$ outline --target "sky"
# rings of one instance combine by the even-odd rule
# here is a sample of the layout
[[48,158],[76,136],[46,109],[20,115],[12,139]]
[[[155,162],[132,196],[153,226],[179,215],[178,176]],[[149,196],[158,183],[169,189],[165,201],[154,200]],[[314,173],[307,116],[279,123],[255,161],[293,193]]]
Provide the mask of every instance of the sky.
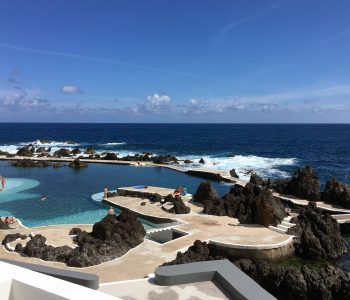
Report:
[[149,0],[138,1],[133,0],[0,0],[0,122],[119,122],[252,123],[350,123],[350,1],[344,0]]

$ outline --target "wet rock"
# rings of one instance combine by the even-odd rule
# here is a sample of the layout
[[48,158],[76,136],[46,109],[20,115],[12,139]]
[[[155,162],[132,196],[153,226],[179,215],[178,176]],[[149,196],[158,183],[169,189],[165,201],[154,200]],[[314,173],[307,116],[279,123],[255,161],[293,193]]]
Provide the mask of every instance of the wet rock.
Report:
[[83,153],[90,155],[92,155],[96,153],[95,149],[93,147],[89,146],[90,147],[87,147],[86,151]]
[[185,161],[184,159],[184,163],[187,164],[191,164],[194,162],[191,160],[186,159]]
[[72,156],[73,155],[76,155],[81,154],[81,150],[77,147],[75,148],[71,151]]
[[173,208],[172,208],[168,211],[169,213],[182,214],[187,214],[190,212],[190,208],[186,206],[180,196],[175,196],[175,197],[171,194],[170,194],[164,198],[164,203],[169,202],[173,204]]
[[202,157],[199,161],[200,164],[205,164],[205,161]]
[[28,145],[21,148],[18,148],[16,155],[19,156],[32,157],[34,155],[35,149],[32,145]]
[[170,155],[160,155],[158,156],[152,157],[152,159],[153,163],[158,164],[165,164],[174,163],[178,163],[178,159],[174,156]]
[[75,160],[69,164],[70,167],[77,168],[77,169],[81,168],[85,168],[89,165],[88,164],[82,161],[78,158],[75,158],[77,159],[73,159]]
[[264,184],[264,180],[258,175],[255,173],[251,173],[250,179],[250,183],[252,183],[258,185],[262,185]]
[[115,153],[109,152],[107,153],[106,153],[104,157],[103,158],[103,159],[108,160],[117,160],[118,158],[118,157]]
[[350,186],[342,182],[341,182],[334,178],[330,179],[332,180],[327,181],[324,192],[323,192],[321,196],[321,200],[330,204],[335,205],[339,205],[345,208],[350,208]]
[[19,167],[24,167],[22,168],[31,167],[46,167],[50,166],[50,163],[46,161],[43,160],[37,161],[30,159],[20,159],[13,162],[12,161],[12,166]]
[[0,150],[0,155],[4,156],[8,156],[9,154],[10,153]]
[[210,182],[202,182],[197,189],[196,193],[194,194],[193,199],[197,202],[204,203],[204,201],[210,200],[214,200],[218,198],[220,198],[218,193],[217,192],[212,186]]
[[53,156],[56,157],[70,157],[71,155],[71,154],[70,150],[65,148],[62,148],[54,152]]
[[302,208],[297,218],[292,218],[291,222],[297,225],[288,230],[288,234],[295,235],[296,237],[294,241],[295,253],[297,255],[305,258],[316,259],[336,259],[348,251],[347,249],[345,241],[341,235],[339,225],[335,219],[333,219],[329,213],[317,208],[315,203],[309,202],[308,207]]
[[235,178],[239,178],[239,177],[236,172],[235,169],[231,169],[229,172],[230,176]]
[[35,152],[38,153],[46,153],[46,151],[45,147],[40,147],[38,148],[37,148]]

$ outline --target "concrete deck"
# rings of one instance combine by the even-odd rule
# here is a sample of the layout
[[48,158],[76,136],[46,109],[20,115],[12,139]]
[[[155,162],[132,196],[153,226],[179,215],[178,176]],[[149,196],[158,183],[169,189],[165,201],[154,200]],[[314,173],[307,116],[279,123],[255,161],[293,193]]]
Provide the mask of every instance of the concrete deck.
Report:
[[229,299],[215,283],[211,281],[207,281],[194,283],[184,284],[173,286],[161,286],[154,284],[152,280],[144,279],[140,280],[102,285],[100,286],[99,291],[127,300],[142,300],[146,299],[151,300],[160,300],[164,299],[171,300],[193,300],[197,299],[220,300]]

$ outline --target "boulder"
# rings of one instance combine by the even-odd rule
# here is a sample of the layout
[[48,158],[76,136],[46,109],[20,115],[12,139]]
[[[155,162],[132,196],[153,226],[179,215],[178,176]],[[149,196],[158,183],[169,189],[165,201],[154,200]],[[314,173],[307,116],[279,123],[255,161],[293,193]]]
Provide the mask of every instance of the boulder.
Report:
[[115,153],[111,152],[107,152],[109,153],[106,153],[104,157],[103,158],[103,159],[108,160],[117,160],[118,158],[118,157]]
[[160,156],[156,156],[152,157],[152,162],[156,164],[163,164],[178,163],[178,161],[177,157],[170,155],[158,155]]
[[181,251],[177,252],[176,258],[172,261],[164,263],[163,266],[174,265],[189,263],[213,260],[224,259],[224,257],[218,256],[214,256],[210,254],[210,250],[207,243],[199,240],[196,240],[193,245],[188,248],[184,253],[180,252]]
[[229,172],[230,176],[235,178],[239,178],[239,177],[236,172],[235,169],[231,169]]
[[288,230],[288,234],[297,236],[294,240],[295,254],[304,258],[313,259],[322,259],[333,260],[338,258],[347,252],[347,246],[341,234],[338,222],[332,218],[330,214],[318,208],[315,203],[309,202],[308,206],[302,208],[298,216],[292,219],[291,222],[297,225]]
[[0,155],[4,156],[8,156],[9,154],[10,153],[0,150]]
[[37,148],[35,152],[38,153],[46,153],[46,151],[45,147],[40,147],[38,148]]
[[46,167],[50,166],[50,163],[46,161],[40,160],[41,161],[37,161],[30,159],[29,159],[23,158],[25,159],[20,159],[13,162],[12,161],[12,166],[19,167],[24,167],[22,168],[29,167]]
[[184,159],[184,163],[187,164],[191,164],[194,162],[191,160],[186,159],[185,161]]
[[70,157],[71,155],[71,154],[70,150],[65,148],[62,148],[54,152],[53,156],[58,157]]
[[151,202],[161,202],[163,198],[160,194],[156,193],[152,195],[149,199]]
[[288,184],[285,192],[295,196],[313,201],[318,201],[320,198],[320,184],[318,175],[314,171],[311,166],[307,166],[304,168],[300,168],[296,171],[291,179]]
[[75,148],[71,151],[72,156],[73,155],[76,155],[81,154],[81,150],[77,147]]
[[93,147],[89,146],[90,147],[87,147],[86,151],[83,153],[90,155],[92,155],[96,153],[95,149]]
[[262,185],[260,186],[264,185],[264,180],[258,175],[254,172],[252,173],[251,174],[250,179],[250,183],[258,185]]
[[35,149],[32,145],[28,145],[21,148],[18,148],[16,155],[19,156],[32,157],[34,155]]
[[202,157],[199,161],[200,164],[205,164],[205,161]]
[[164,198],[165,203],[166,202],[169,202],[173,204],[173,208],[172,208],[167,212],[178,214],[187,214],[190,212],[190,208],[186,206],[181,198],[181,196],[178,196],[178,195],[174,197],[172,194],[170,194]]
[[217,198],[213,200],[208,200],[204,201],[204,206],[203,213],[207,214],[232,217],[234,218],[238,218],[240,223],[245,224],[259,224],[267,227],[271,225],[276,226],[282,221],[285,216],[284,207],[280,200],[275,198],[272,194],[270,190],[254,184],[249,183],[244,187],[236,184],[231,191],[221,199]]
[[82,161],[78,158],[75,158],[77,159],[73,159],[75,160],[69,164],[70,167],[77,168],[77,169],[81,168],[85,168],[89,165],[88,164]]
[[217,192],[212,186],[210,182],[202,182],[197,189],[196,193],[194,194],[193,199],[197,202],[204,203],[204,201],[209,200],[213,200],[219,198],[220,198],[218,193]]
[[332,180],[327,181],[324,192],[323,192],[321,196],[321,200],[330,204],[335,205],[339,205],[345,208],[350,208],[350,186],[342,182],[341,182],[334,178],[330,179]]

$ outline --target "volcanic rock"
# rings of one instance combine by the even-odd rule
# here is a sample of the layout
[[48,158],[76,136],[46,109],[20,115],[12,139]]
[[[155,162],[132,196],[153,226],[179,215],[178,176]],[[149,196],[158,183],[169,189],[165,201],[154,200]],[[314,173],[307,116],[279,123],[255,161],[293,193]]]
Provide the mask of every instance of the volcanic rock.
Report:
[[[124,208],[122,212],[119,216],[113,215],[108,215],[99,222],[94,224],[92,232],[88,233],[84,231],[80,231],[76,228],[72,229],[71,234],[76,234],[74,240],[77,245],[74,249],[67,246],[56,247],[46,244],[46,238],[39,234],[31,237],[31,238],[24,247],[16,247],[15,251],[19,252],[22,256],[36,257],[44,260],[61,262],[74,267],[85,267],[99,264],[103,262],[111,260],[124,254],[132,248],[143,242],[146,231],[143,226],[137,218],[137,214]],[[3,243],[14,237],[7,235],[3,241]]]
[[235,169],[231,169],[229,172],[230,176],[235,178],[239,178],[239,177],[236,172]]
[[21,148],[18,148],[16,155],[19,156],[32,157],[35,151],[35,149],[32,145],[28,145]]
[[197,202],[204,203],[204,201],[210,200],[214,200],[218,198],[220,198],[218,193],[217,192],[212,186],[210,182],[202,182],[197,189],[196,193],[194,194],[193,199]]
[[40,161],[36,161],[31,159],[26,159],[20,159],[13,162],[12,161],[12,166],[19,167],[46,167],[50,166],[49,162],[41,160]]
[[313,201],[318,201],[320,198],[320,184],[318,176],[314,171],[311,166],[307,166],[304,168],[299,168],[294,174],[287,186],[286,192],[293,195],[306,199]]
[[321,196],[321,200],[325,202],[329,203],[333,205],[339,205],[346,208],[350,208],[350,186],[342,182],[341,182],[334,178],[333,178],[327,182],[325,188],[325,189]]
[[75,160],[69,164],[70,167],[77,168],[85,168],[89,165],[88,164],[82,161],[78,158],[75,158],[77,159],[73,159]]
[[291,266],[281,266],[270,263],[266,261],[253,261],[249,259],[242,259],[234,262],[237,267],[238,267],[270,293],[278,299],[297,300],[303,299],[310,300],[350,299],[350,273],[345,273],[331,265],[328,265],[319,269],[311,268],[305,265],[298,269]]
[[8,156],[9,154],[10,153],[0,150],[0,155]]
[[46,151],[45,147],[40,147],[38,148],[37,148],[35,152],[38,153],[46,153]]
[[117,160],[118,158],[116,154],[112,152],[108,152],[103,158],[103,159],[108,160]]
[[264,180],[258,175],[255,173],[251,173],[250,179],[250,183],[252,183],[258,185],[262,185],[264,184]]
[[174,163],[178,163],[178,159],[174,156],[170,155],[160,155],[158,156],[152,157],[152,159],[153,163],[158,164],[165,164]]
[[200,162],[198,163],[205,164],[205,162],[203,158],[202,158],[198,161]]
[[244,187],[236,184],[231,191],[221,199],[216,199],[213,201],[208,200],[204,202],[204,208],[203,213],[208,214],[238,218],[240,223],[245,224],[259,224],[267,227],[271,225],[276,226],[282,221],[285,216],[284,207],[280,200],[273,197],[272,193],[267,189],[251,183],[249,183]]
[[149,199],[151,202],[161,202],[163,198],[160,194],[156,193],[152,195]]
[[336,220],[332,218],[330,214],[318,208],[315,203],[309,202],[308,207],[302,208],[298,216],[292,219],[291,222],[297,225],[288,230],[288,234],[295,235],[296,237],[294,241],[295,253],[296,255],[312,259],[330,259],[328,260],[336,259],[348,251],[347,249],[345,241],[341,235],[339,225]]
[[165,203],[168,202],[172,203],[175,206],[168,211],[169,213],[182,214],[187,214],[190,212],[190,208],[186,206],[181,198],[182,197],[178,195],[174,197],[172,196],[174,195],[170,194],[164,198]]
[[71,151],[72,156],[73,155],[77,155],[82,153],[81,152],[79,148],[77,147],[75,148]]
[[90,155],[92,155],[96,153],[95,149],[93,147],[89,146],[90,147],[87,147],[86,151],[83,153]]
[[53,156],[58,157],[70,157],[71,153],[69,149],[63,148],[60,149],[54,152]]
[[213,260],[224,259],[224,257],[218,256],[214,256],[210,254],[210,250],[207,243],[199,240],[196,240],[192,246],[190,246],[186,252],[182,253],[181,251],[177,252],[176,258],[172,261],[164,263],[163,266],[173,265],[184,264],[188,263],[206,261]]
[[185,165],[186,164],[190,164],[194,162],[191,160],[186,159],[187,160],[184,160]]

